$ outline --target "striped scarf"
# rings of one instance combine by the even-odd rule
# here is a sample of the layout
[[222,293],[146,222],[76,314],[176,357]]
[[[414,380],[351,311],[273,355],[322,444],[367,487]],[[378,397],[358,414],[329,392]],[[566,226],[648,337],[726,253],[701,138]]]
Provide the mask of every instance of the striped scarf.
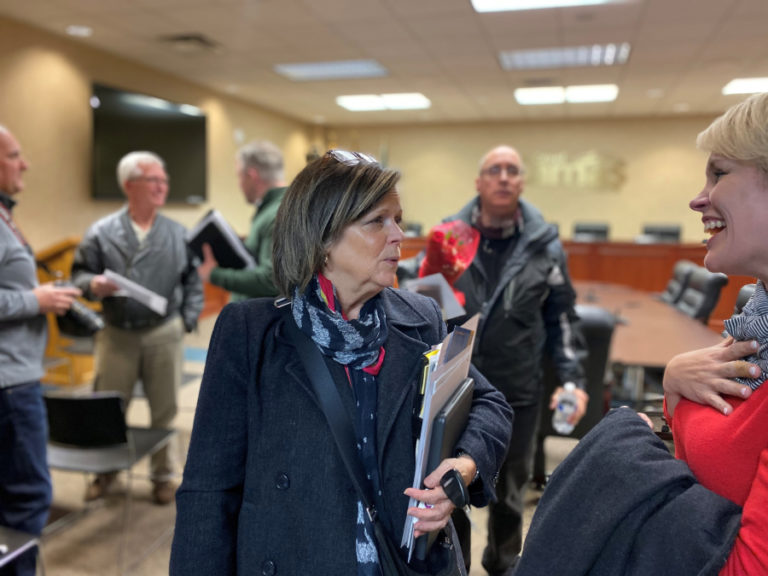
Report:
[[745,306],[742,313],[734,316],[724,322],[726,332],[737,340],[756,340],[759,346],[757,353],[746,358],[746,360],[758,365],[762,371],[760,377],[754,379],[746,378],[734,378],[740,383],[748,386],[755,391],[768,377],[768,295],[762,281],[758,280],[754,293]]

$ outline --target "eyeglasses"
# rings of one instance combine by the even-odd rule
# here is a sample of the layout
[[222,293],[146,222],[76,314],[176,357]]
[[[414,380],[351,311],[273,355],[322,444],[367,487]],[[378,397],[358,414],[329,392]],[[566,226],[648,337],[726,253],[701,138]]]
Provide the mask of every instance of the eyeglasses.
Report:
[[139,176],[129,179],[132,180],[146,182],[150,184],[158,185],[162,185],[169,186],[169,178],[163,178],[154,176],[152,177],[143,176]]
[[515,177],[523,173],[519,166],[512,164],[503,165],[499,164],[494,164],[489,167],[482,170],[481,174],[494,177],[498,177],[501,176],[502,172],[506,171],[507,175],[511,177]]
[[326,151],[325,157],[330,157],[340,163],[350,166],[355,166],[361,163],[367,164],[372,163],[377,163],[377,160],[372,156],[359,152],[336,149]]

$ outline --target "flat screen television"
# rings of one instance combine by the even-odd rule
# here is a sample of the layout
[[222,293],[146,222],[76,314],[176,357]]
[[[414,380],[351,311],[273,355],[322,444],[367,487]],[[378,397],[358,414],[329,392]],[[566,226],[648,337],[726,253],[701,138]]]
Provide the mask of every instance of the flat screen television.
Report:
[[201,204],[207,199],[206,117],[202,110],[191,105],[175,103],[151,96],[129,92],[99,84],[94,84],[91,105],[93,114],[92,197],[96,199],[112,200],[125,199],[117,181],[116,171],[119,160],[128,152],[140,150],[152,151],[163,158],[170,181],[168,203]]

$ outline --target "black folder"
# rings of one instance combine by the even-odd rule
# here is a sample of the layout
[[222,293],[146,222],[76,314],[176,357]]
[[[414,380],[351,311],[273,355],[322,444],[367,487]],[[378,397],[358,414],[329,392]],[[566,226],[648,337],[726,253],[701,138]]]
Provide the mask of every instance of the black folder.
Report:
[[[433,422],[427,457],[426,473],[431,473],[443,460],[455,456],[455,446],[466,427],[473,399],[474,381],[471,377],[466,377],[436,416]],[[437,530],[418,538],[415,544],[414,555],[418,560],[425,560],[429,549],[437,536]]]
[[210,210],[187,236],[187,242],[191,250],[202,260],[202,244],[209,244],[219,265],[224,268],[232,268],[239,269],[253,267],[255,262],[252,256],[247,250],[240,239],[217,210]]

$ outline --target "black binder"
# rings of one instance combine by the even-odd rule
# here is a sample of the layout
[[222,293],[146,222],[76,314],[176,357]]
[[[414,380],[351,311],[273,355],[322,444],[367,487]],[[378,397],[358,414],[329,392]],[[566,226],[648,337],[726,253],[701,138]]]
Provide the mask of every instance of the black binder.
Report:
[[209,244],[219,265],[224,268],[230,268],[239,269],[253,267],[255,262],[252,256],[247,250],[240,239],[217,210],[210,210],[187,236],[187,245],[201,260],[203,256],[202,249],[202,244]]
[[[474,381],[471,377],[466,377],[436,416],[433,422],[427,458],[426,470],[430,473],[445,459],[454,456],[455,446],[466,427],[473,399]],[[415,543],[414,556],[420,560],[425,560],[429,549],[437,536],[437,531],[418,537]]]

